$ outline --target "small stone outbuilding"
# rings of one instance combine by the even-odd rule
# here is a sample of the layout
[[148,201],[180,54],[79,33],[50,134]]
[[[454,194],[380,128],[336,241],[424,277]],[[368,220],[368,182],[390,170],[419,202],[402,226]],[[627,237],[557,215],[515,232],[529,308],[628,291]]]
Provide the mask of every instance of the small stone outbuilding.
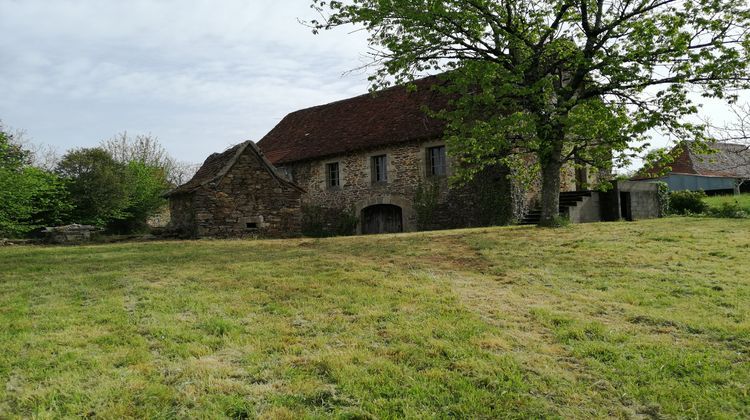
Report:
[[248,236],[285,237],[298,235],[301,231],[301,200],[304,190],[278,173],[252,141],[247,141],[220,153],[216,153],[208,157],[202,166],[191,180],[168,193],[171,217],[170,229],[185,237],[243,237]]

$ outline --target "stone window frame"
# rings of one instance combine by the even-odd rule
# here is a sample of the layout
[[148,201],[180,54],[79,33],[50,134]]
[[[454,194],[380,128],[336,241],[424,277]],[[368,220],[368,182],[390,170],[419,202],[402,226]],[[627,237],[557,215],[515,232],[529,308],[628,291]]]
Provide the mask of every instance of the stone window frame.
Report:
[[[421,144],[419,153],[420,171],[424,179],[438,179],[447,178],[452,175],[452,160],[448,154],[448,148],[445,141],[441,140],[435,140],[427,142]],[[435,147],[445,147],[446,154],[445,171],[445,175],[433,175],[430,173],[429,150]]]
[[341,184],[340,162],[336,161],[337,162],[329,162],[325,164],[325,173],[326,185],[327,189],[336,189],[340,188]]
[[[345,171],[345,166],[342,159],[338,156],[337,158],[325,160],[321,162],[321,166],[322,178],[320,182],[323,190],[339,190],[346,184]],[[338,186],[330,186],[329,182],[328,165],[334,163],[338,164]]]
[[[371,184],[374,185],[383,185],[387,184],[392,181],[391,176],[391,166],[389,163],[389,154],[383,151],[383,152],[368,153],[368,166]],[[375,166],[376,164],[376,159],[383,157],[384,168],[383,172],[384,178],[383,180],[378,180]]]
[[[441,178],[447,176],[447,150],[445,145],[436,145],[436,146],[425,147],[425,161],[426,163],[425,170],[428,176],[432,178]],[[436,164],[433,159],[434,151],[441,150],[442,152],[442,156],[437,155],[442,159],[442,165]]]

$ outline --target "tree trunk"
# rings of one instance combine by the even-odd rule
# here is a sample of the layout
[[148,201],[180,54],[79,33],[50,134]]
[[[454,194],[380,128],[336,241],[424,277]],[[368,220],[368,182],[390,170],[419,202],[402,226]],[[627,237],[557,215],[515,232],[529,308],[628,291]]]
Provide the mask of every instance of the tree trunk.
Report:
[[540,226],[556,226],[559,221],[559,210],[561,182],[560,176],[562,165],[558,156],[552,156],[541,162],[542,178],[541,205],[541,213]]

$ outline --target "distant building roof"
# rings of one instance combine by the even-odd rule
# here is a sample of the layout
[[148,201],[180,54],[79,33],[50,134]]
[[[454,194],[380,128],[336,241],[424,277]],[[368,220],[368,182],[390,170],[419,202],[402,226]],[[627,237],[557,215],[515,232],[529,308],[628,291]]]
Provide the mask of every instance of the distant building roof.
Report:
[[444,132],[444,122],[426,116],[424,107],[436,110],[443,109],[447,103],[446,97],[430,88],[440,80],[435,76],[414,81],[417,91],[410,90],[405,86],[396,86],[377,92],[297,111],[288,115],[257,144],[273,165],[325,157],[369,148],[438,137]]
[[210,155],[192,178],[186,183],[168,192],[166,196],[188,193],[192,192],[202,186],[217,182],[230,170],[237,160],[248,148],[259,157],[262,163],[272,176],[277,179],[280,183],[301,190],[301,188],[281,175],[275,167],[269,162],[258,148],[256,144],[251,141],[246,141],[230,148],[223,152]]
[[[669,165],[671,174],[683,174],[750,179],[750,146],[738,144],[718,142],[710,146],[716,153],[698,153],[692,142],[686,142],[675,147],[672,151],[674,159]],[[666,164],[643,170],[634,178],[643,179],[658,177],[663,171]]]

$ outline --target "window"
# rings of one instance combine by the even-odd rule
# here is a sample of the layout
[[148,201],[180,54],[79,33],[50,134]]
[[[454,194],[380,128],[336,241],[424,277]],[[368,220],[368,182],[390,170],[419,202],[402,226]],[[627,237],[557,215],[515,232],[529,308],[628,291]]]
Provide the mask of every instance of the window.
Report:
[[371,163],[372,183],[383,183],[387,182],[387,160],[386,155],[380,155],[371,157]]
[[257,223],[252,223],[248,222],[250,223],[246,223],[246,228],[249,229],[256,229],[258,228]]
[[435,147],[431,147],[427,149],[427,172],[429,176],[444,176],[447,174],[446,155],[446,150],[445,146],[439,146]]
[[340,186],[339,166],[339,162],[334,162],[326,164],[326,182],[328,188],[336,188]]

